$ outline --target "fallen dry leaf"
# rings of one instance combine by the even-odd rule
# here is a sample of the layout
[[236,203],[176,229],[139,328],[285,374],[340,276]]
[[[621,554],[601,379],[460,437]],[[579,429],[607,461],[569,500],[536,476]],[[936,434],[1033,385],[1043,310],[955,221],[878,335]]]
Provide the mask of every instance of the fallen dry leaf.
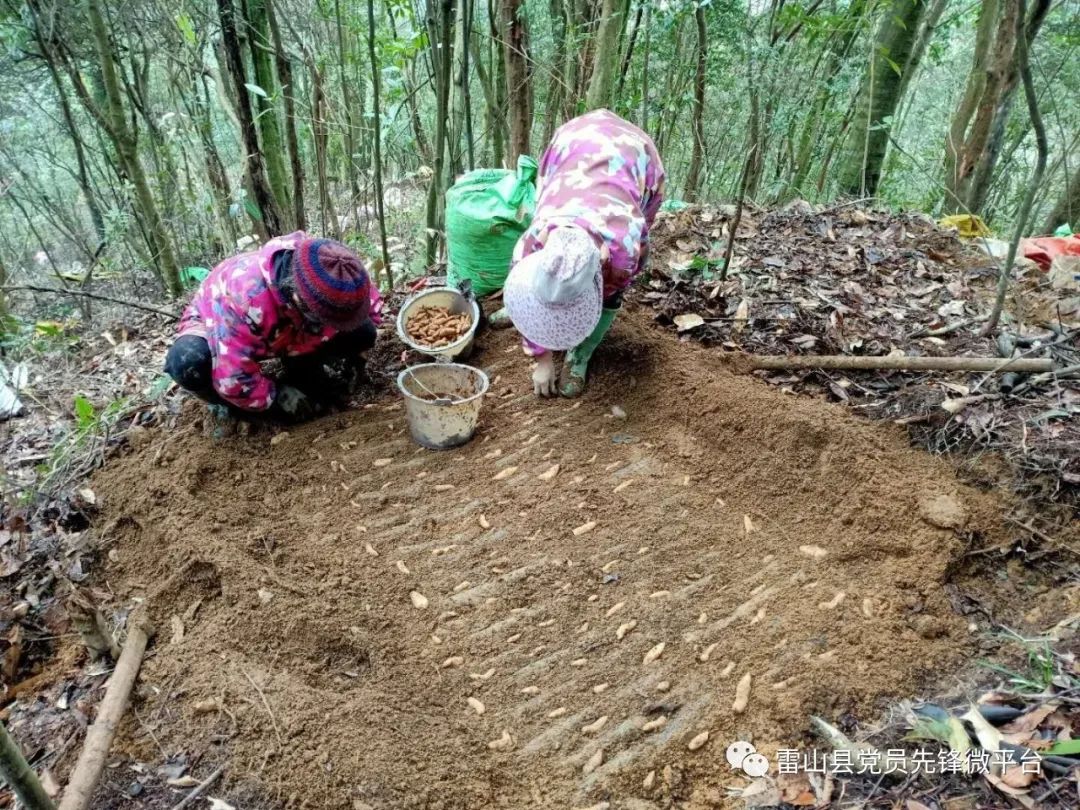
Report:
[[1004,782],[1001,778],[990,772],[982,774],[994,787],[1003,793],[1014,798],[1029,810],[1035,808],[1035,802],[1028,793],[1028,791],[1010,786]]
[[1047,718],[1059,708],[1060,703],[1056,701],[1049,701],[1040,705],[1001,727],[1000,731],[1005,735],[1018,734],[1025,734],[1035,731],[1043,722]]
[[1019,789],[1027,787],[1033,783],[1040,774],[1033,768],[1026,769],[1021,765],[1014,764],[1006,766],[1000,777],[1003,783],[1010,787]]
[[183,621],[179,615],[173,615],[170,620],[172,635],[170,642],[172,644],[176,644],[183,640],[185,633],[185,629]]
[[817,802],[817,797],[806,773],[801,771],[794,773],[779,773],[776,779],[776,785],[780,792],[779,797],[781,801],[796,806],[814,806]]
[[201,783],[199,780],[190,775],[185,775],[180,777],[166,780],[166,784],[170,787],[185,789],[194,787]]
[[732,326],[733,332],[738,333],[742,331],[746,326],[748,321],[749,305],[748,299],[743,299],[738,306]]
[[673,320],[679,332],[685,332],[704,325],[704,319],[699,315],[695,313],[688,313],[675,316]]

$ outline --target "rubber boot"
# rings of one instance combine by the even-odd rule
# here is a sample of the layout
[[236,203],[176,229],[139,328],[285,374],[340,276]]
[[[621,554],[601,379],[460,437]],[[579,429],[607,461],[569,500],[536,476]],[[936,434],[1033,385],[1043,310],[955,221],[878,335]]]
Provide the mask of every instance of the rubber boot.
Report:
[[591,334],[581,344],[567,352],[559,379],[559,392],[563,397],[572,398],[579,397],[585,389],[588,365],[595,350],[600,344],[613,323],[618,310],[604,308],[598,323]]
[[505,307],[502,307],[487,316],[488,325],[493,329],[504,329],[512,326],[512,322],[508,313]]

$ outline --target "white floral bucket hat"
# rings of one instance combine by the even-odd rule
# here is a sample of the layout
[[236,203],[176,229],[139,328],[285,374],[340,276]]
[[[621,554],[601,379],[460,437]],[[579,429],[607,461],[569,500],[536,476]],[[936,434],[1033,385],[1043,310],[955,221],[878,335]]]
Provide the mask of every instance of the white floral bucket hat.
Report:
[[519,261],[510,272],[504,287],[504,304],[515,327],[527,340],[550,350],[563,351],[576,347],[592,333],[600,319],[603,295],[600,251],[591,236],[580,227],[561,227],[550,231],[544,247]]

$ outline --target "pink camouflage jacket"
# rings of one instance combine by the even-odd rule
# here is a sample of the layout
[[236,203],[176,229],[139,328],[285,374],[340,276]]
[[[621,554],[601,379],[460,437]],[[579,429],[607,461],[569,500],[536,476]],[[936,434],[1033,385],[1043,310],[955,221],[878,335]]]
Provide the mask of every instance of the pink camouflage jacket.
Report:
[[[198,335],[208,341],[213,357],[212,379],[215,390],[225,400],[245,410],[259,411],[268,409],[276,397],[276,385],[261,370],[260,361],[275,357],[303,355],[314,351],[338,333],[327,326],[315,333],[294,305],[285,302],[273,284],[273,255],[282,250],[291,249],[308,235],[299,231],[269,241],[257,250],[228,258],[216,266],[201,284],[183,314],[178,329],[178,335]],[[370,283],[371,318],[377,325],[380,321],[381,300],[376,284]]]
[[[532,224],[515,245],[514,263],[542,248],[551,229],[568,225],[580,226],[600,241],[605,299],[628,287],[643,267],[649,231],[662,202],[665,173],[660,156],[651,138],[640,129],[606,109],[600,109],[572,119],[556,131],[540,162],[538,181],[538,198]],[[544,348],[523,340],[525,353],[533,356],[546,352]]]

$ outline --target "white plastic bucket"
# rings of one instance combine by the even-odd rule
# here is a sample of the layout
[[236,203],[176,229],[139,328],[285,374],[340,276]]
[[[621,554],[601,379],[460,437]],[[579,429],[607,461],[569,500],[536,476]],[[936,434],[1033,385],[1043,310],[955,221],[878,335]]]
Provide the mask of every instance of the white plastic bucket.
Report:
[[398,387],[405,399],[407,421],[413,439],[422,446],[431,449],[448,449],[465,444],[474,436],[484,396],[489,387],[488,377],[482,370],[463,364],[439,362],[422,364],[406,368],[399,373],[397,380]]
[[[479,305],[454,288],[441,287],[424,290],[406,300],[399,310],[396,323],[398,336],[409,348],[439,360],[450,361],[467,354],[472,347],[475,333],[479,323],[480,313]],[[446,307],[454,314],[468,313],[471,318],[470,328],[461,338],[443,347],[435,348],[414,342],[409,336],[406,328],[408,321],[422,309],[430,306]]]

